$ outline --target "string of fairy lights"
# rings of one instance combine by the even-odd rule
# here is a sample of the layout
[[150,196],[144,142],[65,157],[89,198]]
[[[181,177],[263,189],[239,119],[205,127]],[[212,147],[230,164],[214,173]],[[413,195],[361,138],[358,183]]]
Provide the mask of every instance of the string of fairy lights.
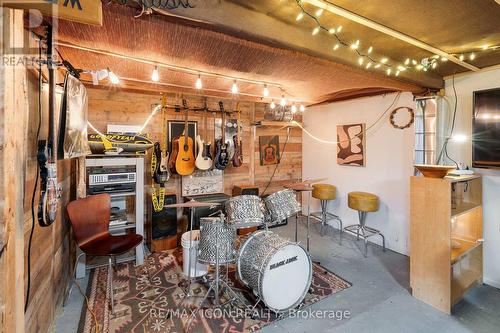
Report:
[[[388,57],[375,57],[373,54],[374,47],[370,46],[363,48],[359,39],[350,42],[343,38],[340,33],[344,28],[340,25],[333,27],[327,27],[321,23],[320,18],[324,11],[322,8],[310,11],[305,8],[302,0],[294,0],[298,8],[298,12],[295,21],[298,22],[307,17],[315,23],[315,27],[312,30],[311,35],[315,36],[322,32],[327,33],[335,40],[331,50],[336,51],[342,47],[351,49],[358,58],[358,64],[366,69],[374,68],[384,70],[387,75],[393,75],[398,76],[403,72],[410,69],[418,71],[426,71],[437,68],[439,61],[444,62],[449,60],[445,57],[441,57],[437,55],[419,60],[407,58],[399,64],[390,65]],[[454,56],[463,61],[467,60],[472,61],[476,59],[478,53],[488,51],[493,51],[500,50],[500,45],[484,45],[476,50],[468,51],[460,53],[451,53],[450,55]]]
[[[327,27],[320,20],[325,9],[320,8],[309,10],[305,7],[302,0],[293,0],[299,10],[294,20],[298,23],[307,18],[313,21],[315,25],[311,32],[313,37],[321,33],[326,33],[334,39],[332,50],[334,52],[341,48],[347,48],[353,51],[354,55],[358,57],[357,63],[366,69],[379,69],[385,71],[386,75],[398,76],[406,70],[426,71],[436,69],[439,63],[449,61],[446,57],[436,55],[419,60],[407,58],[399,63],[391,63],[388,57],[374,55],[374,49],[372,45],[364,46],[360,39],[349,41],[340,34],[343,30],[342,25]],[[194,88],[199,91],[204,90],[203,77],[218,77],[229,81],[228,87],[219,91],[226,91],[234,96],[240,93],[238,83],[258,85],[262,87],[261,99],[269,102],[270,109],[275,109],[278,105],[283,108],[288,107],[293,114],[298,111],[305,112],[304,104],[292,98],[280,84],[233,77],[217,73],[198,71],[194,69],[181,67],[170,64],[157,63],[147,60],[134,58],[129,56],[107,53],[107,55],[143,63],[152,66],[151,82],[157,84],[160,80],[160,68],[165,68],[169,70],[180,71],[194,76]],[[450,53],[462,61],[474,61],[480,53],[500,50],[500,45],[484,45],[476,49],[460,53]],[[101,80],[107,78],[112,85],[119,85],[121,80],[118,75],[108,68],[91,72],[95,85]],[[270,87],[280,90],[280,95],[270,96]],[[104,51],[90,50],[86,51],[105,53]],[[61,46],[76,47],[62,43]]]

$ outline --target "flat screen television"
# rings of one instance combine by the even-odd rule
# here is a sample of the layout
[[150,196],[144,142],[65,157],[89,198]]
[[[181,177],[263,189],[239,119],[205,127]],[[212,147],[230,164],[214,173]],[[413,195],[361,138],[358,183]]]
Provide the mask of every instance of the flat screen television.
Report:
[[500,168],[500,88],[474,92],[473,101],[474,106],[472,123],[473,131],[472,141],[473,149],[473,167],[482,168]]

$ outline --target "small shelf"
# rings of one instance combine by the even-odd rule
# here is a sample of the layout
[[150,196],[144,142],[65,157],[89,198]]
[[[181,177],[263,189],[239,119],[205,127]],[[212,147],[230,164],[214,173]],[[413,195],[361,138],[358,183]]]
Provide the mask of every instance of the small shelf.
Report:
[[253,123],[252,126],[265,127],[299,127],[300,123],[296,122],[276,121],[265,120],[261,120]]
[[125,224],[115,225],[110,225],[109,228],[110,231],[117,231],[131,229],[136,228],[136,226],[135,222],[129,222]]
[[135,190],[134,192],[126,192],[114,193],[110,193],[110,197],[114,198],[117,197],[121,197],[132,196],[136,195],[136,194]]
[[481,276],[479,272],[469,269],[462,269],[459,277],[453,279],[451,286],[451,304],[453,305],[457,303],[469,289],[476,285],[481,278]]
[[474,242],[472,241],[454,238],[451,239],[458,242],[462,245],[461,246],[460,248],[452,248],[451,251],[451,265],[455,264],[457,262],[462,259],[462,258],[482,244],[482,243],[478,241]]
[[456,218],[462,215],[466,214],[475,209],[481,207],[481,204],[468,202],[463,202],[459,205],[458,205],[456,209],[452,209],[451,212],[451,216],[452,218]]

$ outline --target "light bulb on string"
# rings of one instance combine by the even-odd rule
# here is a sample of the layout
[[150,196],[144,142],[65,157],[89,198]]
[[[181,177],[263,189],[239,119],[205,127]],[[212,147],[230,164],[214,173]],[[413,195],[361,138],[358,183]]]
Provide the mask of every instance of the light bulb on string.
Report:
[[444,57],[442,57],[441,60],[443,62],[447,62],[448,60],[448,58]]
[[404,65],[409,65],[410,61],[410,60],[411,59],[407,58],[404,63]]
[[202,89],[203,84],[202,86],[202,84],[201,75],[198,75],[198,78],[197,78],[195,86],[196,86],[196,89]]
[[380,65],[382,64],[378,63],[373,67],[375,68],[379,68],[382,66]]
[[474,53],[471,53],[469,58],[470,60],[474,60],[476,56],[475,55]]
[[263,96],[267,98],[269,95],[269,90],[267,86],[268,85],[264,85],[263,94]]
[[340,33],[342,30],[342,26],[340,25],[337,29],[337,33]]
[[370,63],[369,61],[366,66],[366,69],[369,69],[372,65],[371,61]]
[[303,112],[305,111],[305,107],[302,103],[299,108],[300,111]]
[[336,51],[340,46],[338,43],[334,45],[333,50]]
[[489,47],[489,45],[483,45],[482,48],[482,50],[487,50]]
[[432,66],[432,69],[435,69],[437,66],[437,62],[433,62],[431,66]]
[[152,74],[152,81],[157,82],[159,81],[159,74],[158,67],[156,66],[153,71]]
[[304,12],[302,11],[297,15],[296,20],[296,21],[300,21],[303,17],[304,16]]
[[109,79],[112,84],[119,84],[120,82],[120,80],[117,75],[110,70],[108,68],[108,75]]
[[360,45],[360,41],[358,39],[355,43],[351,44],[350,48],[354,50],[358,49],[359,45]]
[[312,34],[313,36],[319,33],[320,29],[320,27],[315,27],[312,32]]
[[400,72],[398,69],[395,74],[395,76],[399,76]]
[[418,64],[416,60],[412,59],[412,63],[413,65],[417,65]]
[[231,91],[233,94],[237,94],[238,92],[238,87],[236,81],[236,79],[233,83],[232,88],[231,86]]
[[370,46],[367,51],[368,55],[369,53],[370,55],[373,50],[373,48],[374,47]]
[[364,59],[361,55],[358,59],[358,62],[360,66],[363,65]]
[[270,104],[270,108],[273,109],[275,109],[276,105],[274,101],[273,100]]
[[297,107],[294,103],[291,107],[291,111],[293,114],[297,112]]
[[286,100],[283,94],[282,97],[280,101],[280,105],[283,107],[286,106]]
[[321,8],[317,10],[316,13],[316,17],[320,17],[322,15],[323,11],[323,9]]
[[382,65],[383,64],[387,63],[388,59],[386,58],[382,58],[381,61]]
[[330,28],[332,29],[329,29],[328,33],[329,31],[329,34],[335,34],[336,31],[335,28]]
[[391,75],[392,70],[390,69],[392,68],[388,68],[386,72],[387,75]]
[[464,56],[462,53],[459,57],[459,60],[462,61],[463,61],[465,57]]

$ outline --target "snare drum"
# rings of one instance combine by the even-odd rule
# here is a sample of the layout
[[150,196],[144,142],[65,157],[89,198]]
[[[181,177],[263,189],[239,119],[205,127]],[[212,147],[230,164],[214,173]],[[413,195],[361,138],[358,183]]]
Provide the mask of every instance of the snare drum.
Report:
[[241,195],[229,199],[225,204],[225,208],[227,216],[227,222],[236,226],[236,228],[245,228],[258,226],[264,223],[264,217],[262,201],[258,196],[250,195]]
[[264,199],[265,206],[269,214],[272,223],[278,223],[296,214],[301,211],[301,207],[297,200],[294,192],[290,189],[286,189],[274,193],[270,195]]
[[264,303],[267,307],[276,312],[282,312],[296,307],[303,301],[312,281],[312,262],[307,252],[299,245],[283,238],[272,232],[266,231],[259,231],[250,235],[243,244],[239,250],[237,265],[239,279],[255,293]]
[[[200,238],[199,247],[200,253],[198,257],[199,261],[210,264],[216,264],[218,258],[218,262],[221,264],[229,263],[234,261],[236,252],[235,248],[236,236],[236,230],[233,226],[226,223],[224,221],[221,217],[204,217],[200,219]],[[218,251],[218,257],[217,255],[217,246],[219,246]]]

